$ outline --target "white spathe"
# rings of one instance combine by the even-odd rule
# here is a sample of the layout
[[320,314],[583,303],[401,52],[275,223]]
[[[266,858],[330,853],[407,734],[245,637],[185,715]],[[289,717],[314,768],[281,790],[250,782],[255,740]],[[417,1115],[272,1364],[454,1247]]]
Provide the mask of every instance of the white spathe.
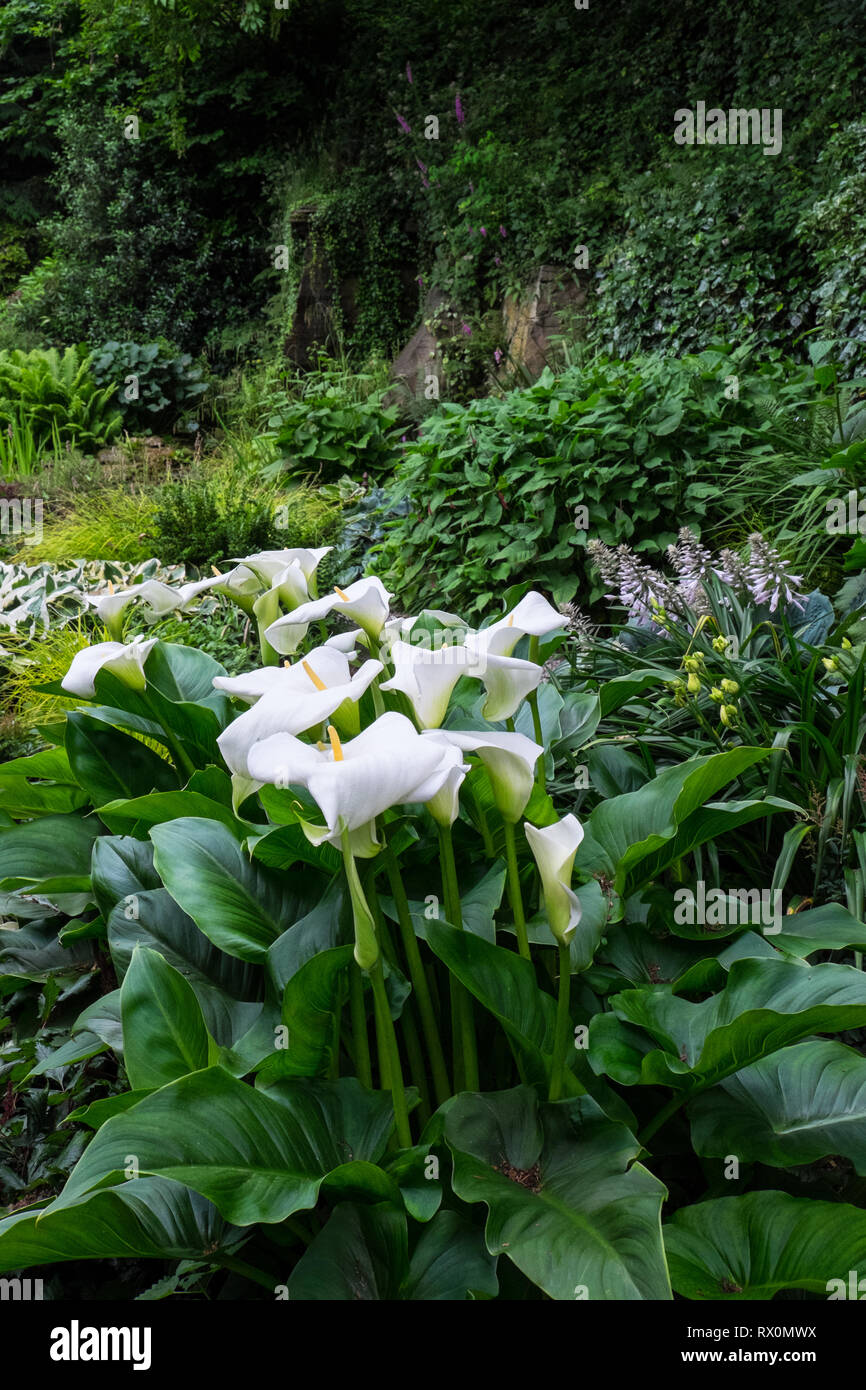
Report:
[[143,667],[157,639],[140,640],[135,639],[128,644],[112,641],[95,644],[77,652],[61,684],[62,688],[70,694],[83,698],[92,698],[95,694],[94,679],[101,669],[107,669],[131,689],[142,691],[147,687]]
[[323,619],[332,612],[339,613],[357,624],[370,640],[375,640],[380,636],[388,616],[391,595],[376,576],[358,579],[344,590],[336,591],[320,599],[304,603],[269,626],[265,632],[265,638],[276,651],[289,655],[295,652],[303,639],[310,623]]
[[439,742],[420,736],[409,719],[396,712],[386,712],[358,735],[337,748],[310,745],[288,734],[278,734],[255,745],[249,756],[250,775],[258,781],[285,787],[293,785],[306,787],[323,812],[325,827],[303,826],[313,844],[328,841],[339,845],[343,828],[351,833],[370,827],[377,816],[393,806],[428,801],[441,788],[454,764],[454,753]]
[[328,546],[319,548],[292,548],[264,551],[244,557],[236,557],[231,563],[245,565],[259,575],[263,582],[270,586],[279,573],[289,566],[297,565],[308,583],[324,556],[333,548]]
[[[296,735],[319,726],[332,715],[345,700],[357,701],[383,668],[379,661],[369,660],[353,675],[339,684],[320,689],[305,670],[303,661],[296,664],[286,675],[292,678],[291,687],[287,689],[285,684],[275,684],[224,730],[217,740],[220,751],[232,774],[262,783],[268,779],[258,777],[251,769],[251,753],[257,744],[279,734]],[[314,662],[307,659],[307,663],[318,676]],[[321,655],[318,651],[315,659],[321,663]]]
[[564,617],[543,596],[535,591],[530,591],[519,602],[512,611],[495,623],[467,637],[466,644],[472,648],[503,656],[510,656],[517,644],[524,635],[542,637],[564,625]]
[[476,674],[477,658],[463,646],[444,646],[434,650],[406,642],[398,638],[391,643],[389,655],[395,667],[395,675],[379,687],[384,691],[398,691],[404,693],[410,701],[419,722],[423,729],[438,728],[446,715],[451,694],[460,676]]
[[278,689],[288,693],[294,691],[305,693],[316,686],[309,673],[310,669],[321,683],[327,687],[342,685],[350,680],[349,658],[343,653],[325,645],[312,650],[301,660],[292,665],[287,662],[281,666],[265,666],[236,677],[217,677],[212,680],[216,689],[252,704],[270,691]]
[[435,741],[446,741],[462,751],[477,754],[486,769],[498,809],[506,820],[516,823],[524,811],[532,793],[535,766],[538,758],[544,751],[542,747],[524,735],[516,732],[492,733],[446,729],[424,731],[422,737]]
[[564,946],[568,943],[581,918],[581,903],[570,886],[573,863],[576,852],[584,837],[583,827],[571,813],[549,826],[537,827],[525,821],[524,826],[526,837],[538,866],[549,924],[558,942]]

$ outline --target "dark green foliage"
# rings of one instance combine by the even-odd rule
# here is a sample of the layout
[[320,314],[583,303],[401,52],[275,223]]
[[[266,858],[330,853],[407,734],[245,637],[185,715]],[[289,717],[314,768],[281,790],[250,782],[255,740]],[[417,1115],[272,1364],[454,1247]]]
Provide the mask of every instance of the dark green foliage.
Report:
[[[447,404],[425,421],[418,441],[408,445],[395,473],[395,498],[410,500],[411,517],[393,522],[375,565],[388,584],[400,592],[411,609],[428,603],[434,593],[449,605],[473,603],[472,612],[486,607],[499,589],[526,577],[560,601],[599,595],[598,581],[587,573],[583,550],[589,535],[613,546],[625,540],[649,556],[666,548],[684,523],[699,528],[736,508],[724,473],[749,448],[757,459],[774,438],[771,416],[760,408],[760,397],[772,394],[774,372],[750,375],[722,350],[676,362],[654,357],[619,363],[599,359],[555,377],[548,370],[533,387],[463,407]],[[728,399],[732,377],[737,375],[739,399]]]
[[125,428],[131,433],[149,433],[168,428],[180,421],[189,425],[208,385],[203,381],[201,368],[193,364],[192,355],[174,353],[163,344],[108,341],[94,352],[91,370],[99,385],[115,382],[121,383],[115,399],[122,412]]

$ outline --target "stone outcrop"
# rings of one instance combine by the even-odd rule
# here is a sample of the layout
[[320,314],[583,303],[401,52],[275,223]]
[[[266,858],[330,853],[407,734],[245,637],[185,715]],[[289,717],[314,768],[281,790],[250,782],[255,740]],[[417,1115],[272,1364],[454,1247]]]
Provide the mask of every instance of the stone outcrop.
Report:
[[547,363],[552,347],[551,339],[571,327],[574,316],[586,302],[586,290],[577,283],[571,270],[543,265],[523,295],[506,297],[502,311],[506,353],[503,368],[523,367],[534,380],[539,376]]

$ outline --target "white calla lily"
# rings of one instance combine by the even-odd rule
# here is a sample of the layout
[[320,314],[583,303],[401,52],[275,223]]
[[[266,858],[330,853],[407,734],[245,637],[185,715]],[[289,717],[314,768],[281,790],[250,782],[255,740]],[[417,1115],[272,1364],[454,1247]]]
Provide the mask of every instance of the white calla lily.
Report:
[[324,556],[328,554],[333,547],[328,546],[317,548],[307,548],[303,547],[264,551],[244,557],[236,557],[231,563],[241,564],[253,570],[268,587],[273,583],[277,575],[289,566],[296,565],[301,569],[304,580],[308,583]]
[[83,698],[92,698],[95,694],[94,680],[98,672],[103,669],[108,670],[130,688],[139,691],[145,690],[146,684],[143,667],[157,639],[142,640],[136,639],[128,644],[112,641],[95,644],[77,652],[60,685],[68,693]]
[[249,755],[249,773],[255,780],[282,786],[305,786],[324,814],[325,827],[303,826],[311,842],[340,844],[342,832],[369,831],[370,840],[375,844],[371,823],[387,809],[402,804],[428,801],[442,786],[455,763],[453,751],[419,734],[409,719],[398,713],[388,711],[353,739],[341,744],[333,728],[329,728],[330,746],[307,744],[287,733],[278,734],[254,745]]
[[287,662],[281,666],[265,666],[236,677],[217,677],[213,679],[213,688],[252,704],[273,690],[281,690],[287,694],[291,692],[309,693],[311,687],[316,688],[309,671],[325,686],[338,686],[350,681],[349,658],[343,653],[322,645],[307,653],[303,660],[291,665]]
[[391,644],[389,655],[395,667],[395,675],[379,686],[382,691],[402,691],[410,701],[419,723],[424,729],[439,728],[446,715],[451,694],[460,676],[476,674],[477,658],[463,646],[444,646],[433,650],[397,639]]
[[303,639],[310,623],[324,618],[332,612],[338,613],[357,623],[370,640],[378,639],[386,623],[391,596],[376,575],[354,581],[346,590],[338,589],[323,598],[305,603],[276,621],[266,629],[265,638],[279,653],[290,655],[295,652]]
[[452,745],[448,745],[453,760],[441,788],[427,802],[428,808],[433,818],[440,826],[451,827],[457,819],[459,812],[459,792],[466,775],[470,770],[469,764],[464,763],[459,750]]
[[328,686],[318,674],[314,662],[303,660],[286,672],[286,681],[271,686],[252,707],[233,721],[217,740],[223,758],[234,776],[262,784],[268,778],[260,778],[252,771],[251,754],[258,744],[280,734],[296,735],[321,725],[347,700],[356,702],[383,668],[380,662],[369,659],[356,674],[336,685]]
[[482,680],[487,692],[487,699],[482,708],[482,716],[494,722],[502,721],[513,716],[526,696],[536,689],[541,680],[543,669],[537,663],[508,656],[499,656],[487,651],[483,656],[476,654],[475,659],[483,668]]
[[524,822],[525,834],[539,870],[549,925],[554,936],[561,945],[567,945],[580,921],[582,908],[579,899],[570,886],[574,857],[584,837],[583,827],[571,813],[555,823],[541,828]]
[[423,732],[422,736],[433,741],[447,741],[462,751],[477,754],[488,774],[497,807],[506,821],[514,825],[521,817],[531,796],[537,759],[544,751],[542,747],[524,735],[515,732],[493,733],[440,729]]
[[468,646],[502,656],[510,656],[517,644],[524,635],[542,637],[562,626],[564,622],[563,616],[539,593],[530,590],[520,601],[511,612],[495,623],[467,637],[466,642]]

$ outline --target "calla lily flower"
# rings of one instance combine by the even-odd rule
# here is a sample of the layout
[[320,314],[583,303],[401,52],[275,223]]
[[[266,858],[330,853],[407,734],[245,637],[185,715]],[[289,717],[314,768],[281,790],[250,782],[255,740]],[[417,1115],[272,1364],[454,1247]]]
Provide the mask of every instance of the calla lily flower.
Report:
[[477,658],[463,646],[445,646],[432,650],[397,639],[391,644],[389,655],[395,666],[395,676],[380,685],[382,691],[400,691],[409,698],[419,723],[424,729],[437,728],[444,720],[454,687],[461,676],[476,674]]
[[217,573],[213,579],[201,583],[228,597],[249,616],[252,616],[254,602],[263,590],[263,583],[252,569],[242,563],[223,574]]
[[524,735],[515,732],[493,733],[440,729],[426,732],[421,736],[434,741],[446,741],[462,751],[476,753],[487,771],[497,807],[505,820],[514,824],[520,819],[531,796],[537,759],[544,751],[542,747]]
[[95,644],[77,652],[61,684],[62,688],[70,694],[87,699],[95,696],[94,680],[98,672],[103,669],[110,671],[132,690],[142,691],[147,687],[143,667],[157,639],[145,640],[136,639],[128,644],[112,641]]
[[235,558],[231,563],[244,565],[253,571],[268,586],[272,585],[277,575],[290,566],[297,565],[300,569],[304,579],[308,584],[322,559],[333,547],[328,546],[314,549],[302,547],[263,551],[249,556]]
[[[323,655],[321,648],[316,653],[280,674],[280,668],[273,668],[276,678],[252,707],[233,721],[217,740],[222,756],[233,775],[261,784],[270,779],[257,777],[251,770],[250,756],[257,744],[279,734],[295,735],[320,725],[333,715],[346,700],[356,702],[383,668],[381,662],[369,660],[352,676],[348,677],[348,661],[338,653]],[[332,673],[342,669],[345,678],[337,685],[328,685],[318,673]],[[262,687],[261,674],[255,673],[258,678],[254,685]],[[224,689],[227,678],[216,678]],[[248,787],[247,795],[256,788]]]
[[341,745],[333,726],[329,727],[330,746],[308,744],[284,732],[256,744],[249,753],[249,772],[254,779],[282,786],[305,786],[319,806],[325,818],[326,826],[303,825],[311,844],[326,841],[339,846],[343,831],[365,833],[373,847],[376,843],[373,825],[376,817],[395,805],[427,801],[440,790],[458,760],[454,750],[419,734],[407,717],[395,712],[386,712],[355,738]]
[[388,615],[391,596],[376,575],[354,581],[346,590],[335,589],[334,593],[317,600],[305,603],[270,625],[265,632],[265,638],[279,653],[289,655],[295,652],[303,639],[310,623],[324,618],[332,612],[340,613],[356,623],[372,642],[378,639],[384,627]]
[[281,666],[265,666],[236,677],[215,677],[212,682],[215,689],[251,704],[273,690],[308,693],[311,687],[317,688],[313,676],[326,687],[341,685],[350,680],[349,658],[344,654],[325,645],[312,650],[300,661],[291,666],[288,662]]
[[560,945],[568,944],[581,918],[581,903],[570,886],[574,856],[584,836],[583,827],[573,815],[569,814],[556,823],[539,828],[525,821],[524,826],[526,837],[539,869],[548,921],[554,936]]
[[439,727],[444,720],[453,688],[462,675],[482,680],[488,693],[482,712],[485,718],[498,721],[511,717],[527,694],[536,688],[541,678],[541,668],[535,663],[473,650],[464,645],[443,646],[433,650],[397,639],[392,643],[389,655],[395,666],[395,675],[379,687],[384,691],[400,691],[408,696],[420,725],[425,729]]
[[452,752],[458,760],[450,767],[442,787],[427,802],[428,809],[436,822],[443,827],[451,827],[457,819],[459,812],[459,792],[466,775],[470,770],[470,766],[460,760],[459,750],[452,748]]
[[134,603],[140,603],[150,618],[159,619],[174,611],[185,609],[194,597],[205,588],[211,587],[213,581],[207,580],[174,588],[158,580],[150,579],[127,590],[110,591],[104,594],[88,595],[88,603],[93,607],[115,641],[122,638],[123,615],[127,607]]
[[474,634],[467,636],[466,642],[468,646],[502,656],[510,656],[517,644],[524,635],[542,637],[562,626],[564,622],[563,616],[539,593],[530,590],[520,601],[513,610],[502,619]]

